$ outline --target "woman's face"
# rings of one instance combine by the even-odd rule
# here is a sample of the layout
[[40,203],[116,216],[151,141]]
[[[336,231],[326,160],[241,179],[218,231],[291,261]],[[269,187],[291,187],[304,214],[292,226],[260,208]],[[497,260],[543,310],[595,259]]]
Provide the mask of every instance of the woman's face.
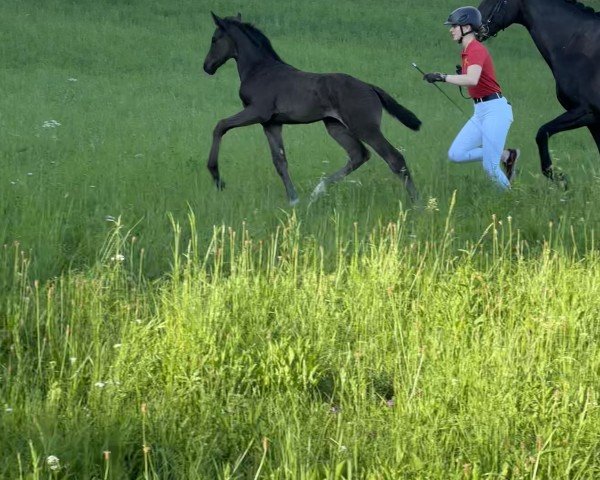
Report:
[[[461,27],[458,25],[452,25],[450,28],[450,32],[454,41],[458,42],[464,34],[461,31]],[[466,33],[470,33],[472,30],[470,26],[463,26],[463,31]]]

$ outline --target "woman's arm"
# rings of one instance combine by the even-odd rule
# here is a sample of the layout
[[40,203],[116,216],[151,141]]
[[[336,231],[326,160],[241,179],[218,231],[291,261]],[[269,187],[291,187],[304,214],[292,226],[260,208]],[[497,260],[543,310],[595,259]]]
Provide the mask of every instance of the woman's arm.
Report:
[[472,65],[468,67],[466,74],[456,75],[446,75],[445,80],[448,83],[461,86],[475,86],[478,84],[482,71],[482,67],[478,65]]

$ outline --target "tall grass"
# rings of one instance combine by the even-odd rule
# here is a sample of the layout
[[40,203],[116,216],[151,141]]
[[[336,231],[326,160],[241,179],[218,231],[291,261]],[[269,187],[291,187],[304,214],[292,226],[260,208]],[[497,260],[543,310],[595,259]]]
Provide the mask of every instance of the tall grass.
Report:
[[[122,227],[116,224],[101,260],[89,272],[68,272],[45,285],[30,282],[22,255],[14,249],[14,289],[2,327],[3,347],[2,477],[15,478],[111,478],[592,478],[600,473],[598,391],[599,369],[600,262],[592,244],[577,256],[567,255],[549,227],[548,240],[538,254],[531,256],[508,220],[493,220],[476,244],[456,244],[453,218],[445,218],[445,233],[416,241],[409,232],[404,214],[395,221],[373,230],[367,241],[348,242],[339,237],[334,261],[328,263],[321,245],[305,237],[294,216],[279,227],[268,242],[257,242],[246,232],[217,227],[207,248],[200,248],[195,237],[182,244],[180,225],[174,224],[172,267],[169,277],[155,283],[131,274],[126,264],[140,259],[123,254],[130,243]],[[52,454],[60,460],[59,470],[51,472],[44,460]]]

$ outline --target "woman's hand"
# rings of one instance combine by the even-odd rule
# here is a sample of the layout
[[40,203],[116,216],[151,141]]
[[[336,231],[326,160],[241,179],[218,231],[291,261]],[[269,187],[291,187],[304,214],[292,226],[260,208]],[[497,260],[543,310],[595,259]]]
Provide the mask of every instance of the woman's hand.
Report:
[[439,82],[445,82],[446,80],[446,74],[435,72],[433,73],[428,73],[424,75],[423,79],[430,83]]

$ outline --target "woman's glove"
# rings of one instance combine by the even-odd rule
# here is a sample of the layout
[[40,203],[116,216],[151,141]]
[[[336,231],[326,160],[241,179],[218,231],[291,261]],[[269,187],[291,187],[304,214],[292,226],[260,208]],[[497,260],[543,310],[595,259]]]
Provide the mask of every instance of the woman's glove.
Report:
[[446,74],[436,72],[434,73],[428,73],[424,75],[423,79],[430,83],[439,82],[445,82],[446,80]]

